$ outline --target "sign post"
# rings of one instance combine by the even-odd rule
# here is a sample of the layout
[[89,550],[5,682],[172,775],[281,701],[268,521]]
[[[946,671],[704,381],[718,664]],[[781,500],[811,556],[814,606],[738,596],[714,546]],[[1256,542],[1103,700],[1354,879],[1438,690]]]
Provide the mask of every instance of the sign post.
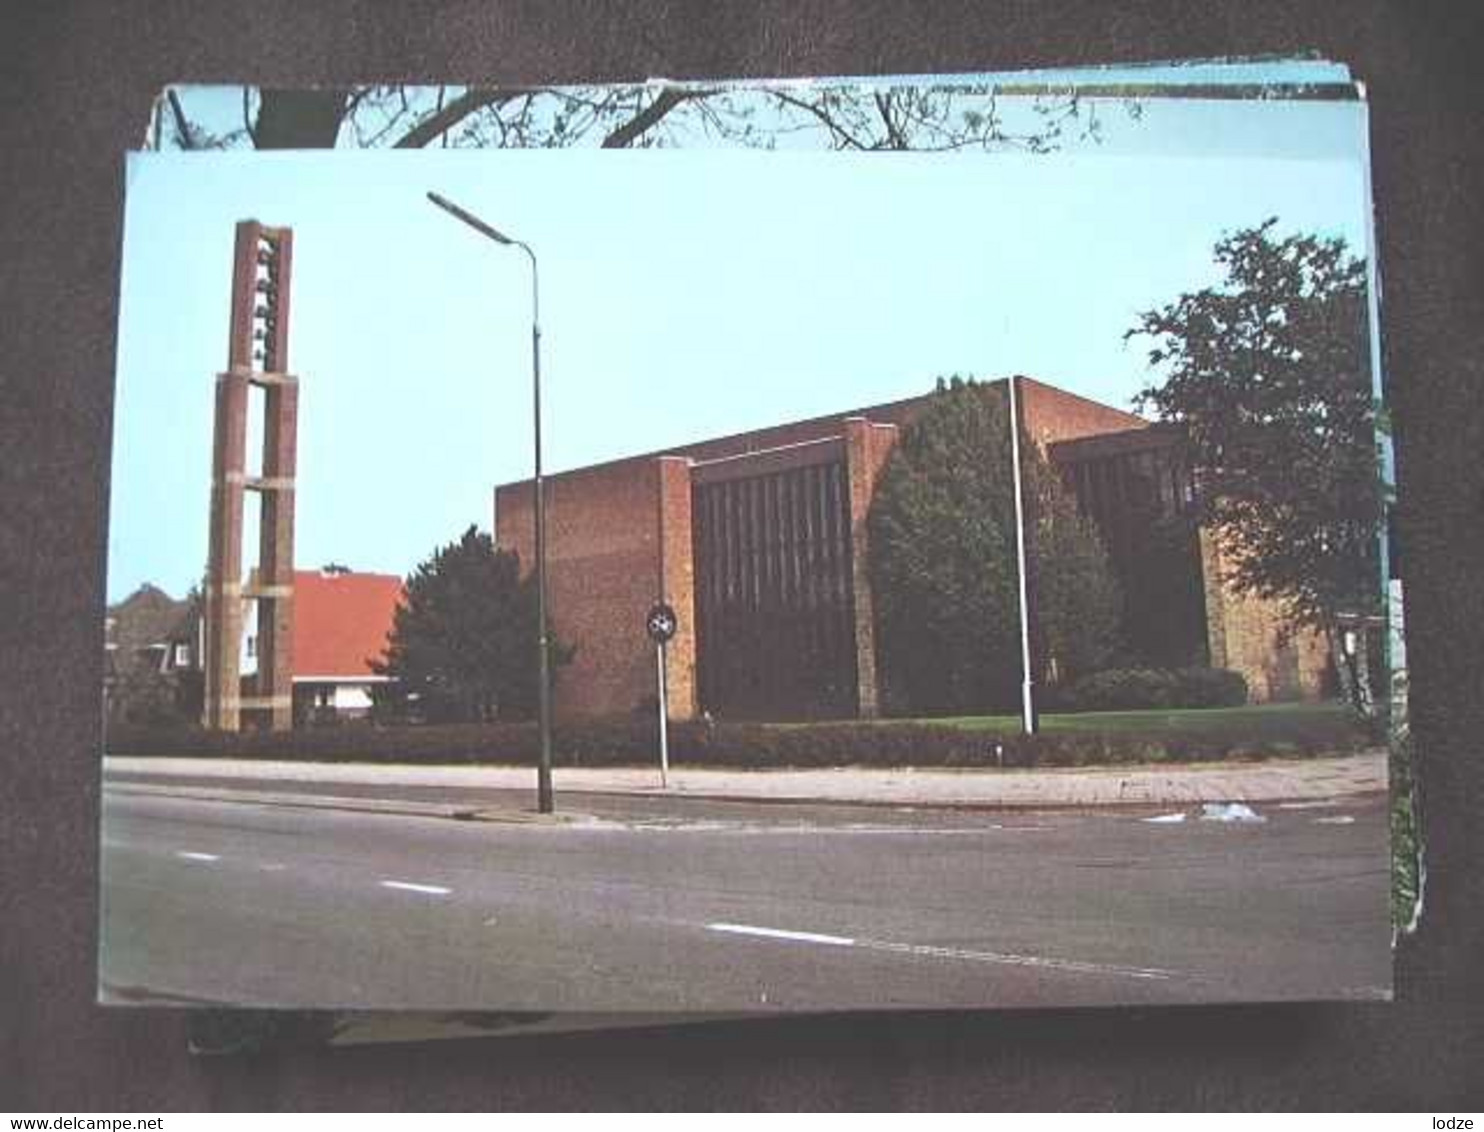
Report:
[[657,666],[659,746],[660,758],[660,778],[662,788],[667,788],[668,762],[668,750],[667,695],[665,665],[665,644],[660,642],[656,646]]
[[673,608],[661,600],[653,605],[646,616],[645,628],[647,634],[656,645],[658,718],[659,732],[660,776],[662,789],[668,787],[668,720],[665,645],[674,635],[678,627],[678,618]]

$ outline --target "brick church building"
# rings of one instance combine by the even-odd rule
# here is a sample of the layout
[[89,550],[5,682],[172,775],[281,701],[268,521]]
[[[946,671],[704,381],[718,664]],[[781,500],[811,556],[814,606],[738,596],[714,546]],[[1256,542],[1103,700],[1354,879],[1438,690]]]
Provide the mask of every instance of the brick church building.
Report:
[[[654,700],[656,679],[653,649],[642,630],[645,611],[660,598],[678,612],[680,629],[666,652],[671,717],[788,718],[873,716],[881,709],[867,556],[867,516],[876,482],[903,427],[929,400],[919,397],[776,426],[573,470],[546,478],[548,580],[554,632],[578,650],[556,685],[557,718],[626,714]],[[1024,436],[1042,449],[1099,528],[1125,592],[1126,629],[1152,664],[1209,664],[1242,672],[1256,701],[1318,697],[1327,662],[1322,642],[1313,634],[1285,635],[1274,603],[1235,593],[1224,582],[1220,542],[1203,530],[1164,550],[1166,569],[1154,580],[1140,564],[1159,523],[1190,505],[1194,487],[1177,432],[1028,378],[1017,378]],[[531,482],[501,485],[494,493],[496,542],[519,553],[525,570],[534,563]]]

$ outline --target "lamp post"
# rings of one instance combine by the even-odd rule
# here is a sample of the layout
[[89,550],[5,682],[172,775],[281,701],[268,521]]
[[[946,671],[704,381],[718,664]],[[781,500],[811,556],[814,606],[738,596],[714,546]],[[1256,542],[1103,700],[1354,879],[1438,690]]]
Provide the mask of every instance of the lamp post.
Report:
[[1011,375],[1008,380],[1014,502],[1022,675],[1022,726],[1024,734],[1031,735],[1039,731],[1039,719],[1035,701],[1030,636],[1030,612],[1025,524],[1024,490],[1020,451],[1021,416],[1017,389],[1019,378]]
[[537,579],[538,659],[538,713],[540,744],[538,771],[538,811],[549,814],[554,810],[552,779],[549,654],[546,608],[546,583],[545,508],[542,467],[539,301],[538,269],[535,253],[527,243],[512,238],[437,193],[429,191],[426,196],[434,204],[496,243],[520,248],[530,260],[532,280],[532,336],[533,386],[535,567]]

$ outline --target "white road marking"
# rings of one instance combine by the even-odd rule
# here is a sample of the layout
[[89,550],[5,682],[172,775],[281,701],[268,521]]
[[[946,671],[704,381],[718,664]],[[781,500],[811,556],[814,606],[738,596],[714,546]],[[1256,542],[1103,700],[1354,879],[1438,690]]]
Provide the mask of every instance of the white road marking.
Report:
[[1330,816],[1313,819],[1313,824],[1339,825],[1350,824],[1354,823],[1355,819],[1352,815],[1339,815],[1337,816]]
[[1135,967],[1058,959],[1050,957],[935,946],[894,943],[885,941],[857,940],[857,946],[880,951],[902,953],[925,957],[944,958],[1099,974],[1117,974],[1130,977],[1162,980],[1170,978],[1174,972],[1157,968]]
[[183,859],[188,860],[206,862],[214,862],[221,859],[218,855],[208,853],[191,851],[177,851],[176,856]]
[[1180,823],[1186,821],[1186,814],[1183,812],[1177,812],[1139,819],[1145,823],[1158,824]]
[[731,835],[822,836],[960,836],[977,837],[993,831],[1012,832],[1047,830],[1053,826],[1039,824],[1007,825],[996,823],[975,826],[935,827],[918,827],[857,824],[838,826],[816,826],[805,824],[754,824],[743,822],[713,821],[688,821],[684,819],[628,821],[595,818],[581,821],[579,829],[607,832],[615,830],[637,833],[723,833]]
[[1126,966],[1060,959],[1042,956],[906,943],[720,922],[704,925],[711,931],[795,942],[811,943],[918,957],[989,963],[1103,975],[1119,975],[1132,978],[1166,980],[1176,973],[1161,968]]
[[706,925],[709,930],[724,933],[745,935],[800,942],[813,943],[834,946],[854,946],[859,942],[852,938],[816,933],[795,931],[721,922],[713,922]]
[[384,880],[380,882],[382,887],[431,895],[447,895],[451,893],[452,889],[441,886],[391,880]]
[[1312,801],[1295,801],[1278,803],[1277,808],[1285,810],[1299,810],[1333,808],[1341,804],[1335,800],[1314,800]]

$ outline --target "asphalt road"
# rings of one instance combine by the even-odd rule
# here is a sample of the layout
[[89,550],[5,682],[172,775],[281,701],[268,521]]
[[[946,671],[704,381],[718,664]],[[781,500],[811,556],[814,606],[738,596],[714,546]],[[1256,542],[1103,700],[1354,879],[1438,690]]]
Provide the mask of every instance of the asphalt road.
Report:
[[104,798],[100,995],[106,1001],[450,1010],[702,1011],[1080,1005],[1385,996],[1390,985],[1385,804],[1376,798],[1305,808],[1261,807],[1262,822],[1160,821],[1155,810],[995,814],[567,795],[567,821],[474,822],[171,797],[111,781]]

